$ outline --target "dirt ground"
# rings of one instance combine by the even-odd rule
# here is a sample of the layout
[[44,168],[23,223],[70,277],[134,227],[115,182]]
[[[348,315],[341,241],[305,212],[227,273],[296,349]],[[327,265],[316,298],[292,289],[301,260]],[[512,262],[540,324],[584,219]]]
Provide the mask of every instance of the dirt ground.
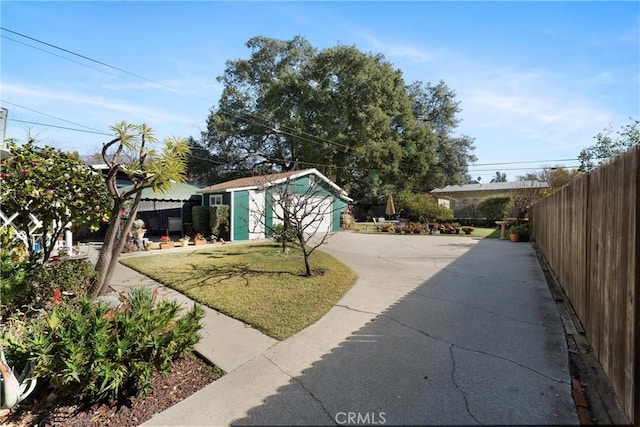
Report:
[[137,426],[153,417],[157,413],[161,412],[208,385],[220,377],[222,373],[192,354],[184,358],[175,361],[170,374],[165,377],[157,375],[152,379],[153,389],[148,396],[133,397],[126,403],[118,405],[97,404],[80,406],[76,403],[68,399],[60,399],[42,393],[31,395],[23,402],[14,408],[5,416],[0,418],[0,424],[13,427],[44,426]]

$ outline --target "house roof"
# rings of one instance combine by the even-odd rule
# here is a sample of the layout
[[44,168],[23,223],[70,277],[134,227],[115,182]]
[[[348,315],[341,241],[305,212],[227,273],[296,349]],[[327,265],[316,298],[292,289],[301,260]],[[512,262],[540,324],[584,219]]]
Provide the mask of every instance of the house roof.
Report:
[[338,196],[349,201],[352,201],[344,190],[330,180],[320,172],[314,168],[283,172],[265,175],[260,175],[249,177],[241,178],[209,186],[198,190],[199,193],[207,194],[229,192],[253,189],[262,189],[285,182],[289,179],[295,179],[303,176],[312,174],[317,176],[327,183],[331,187],[335,190]]
[[478,196],[482,197],[495,194],[506,193],[514,190],[539,189],[550,188],[547,182],[535,180],[522,180],[520,181],[485,183],[458,185],[450,185],[432,190],[431,194],[442,196],[459,197],[465,197]]
[[[171,187],[165,193],[153,191],[153,188],[146,188],[142,190],[141,200],[153,200],[176,201],[186,201],[195,196],[199,196],[198,191],[200,190],[198,187],[190,185],[186,183],[172,183]],[[121,189],[122,193],[130,190],[133,186],[130,185]]]

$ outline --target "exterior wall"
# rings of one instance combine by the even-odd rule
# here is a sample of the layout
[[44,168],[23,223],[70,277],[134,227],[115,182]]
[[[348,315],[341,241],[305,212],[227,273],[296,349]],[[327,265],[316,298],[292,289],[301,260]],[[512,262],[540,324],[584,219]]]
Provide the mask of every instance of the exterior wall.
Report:
[[[237,241],[253,239],[271,238],[269,229],[280,222],[277,218],[282,212],[274,212],[274,196],[283,191],[298,194],[305,194],[311,186],[309,176],[302,176],[288,183],[277,185],[265,192],[259,190],[239,191],[223,194],[223,203],[230,205],[231,225],[231,240]],[[319,201],[326,196],[331,196],[323,203],[328,212],[319,226],[321,232],[328,231],[332,232],[340,230],[342,213],[347,210],[348,203],[335,196],[333,189],[323,181],[319,179],[315,193],[311,197]],[[208,195],[203,198],[209,204]]]
[[249,220],[248,224],[249,240],[261,239],[265,237],[265,218],[264,214],[265,208],[265,191],[260,191],[250,190],[248,193],[249,202],[248,209]]

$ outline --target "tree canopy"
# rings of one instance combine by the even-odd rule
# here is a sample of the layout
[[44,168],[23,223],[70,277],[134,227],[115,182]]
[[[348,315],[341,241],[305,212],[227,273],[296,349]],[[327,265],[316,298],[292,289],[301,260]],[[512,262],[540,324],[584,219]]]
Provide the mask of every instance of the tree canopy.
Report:
[[625,152],[632,147],[640,144],[640,119],[631,119],[632,123],[626,125],[616,132],[617,136],[613,134],[613,130],[610,126],[595,136],[596,142],[595,144],[584,149],[579,153],[578,160],[581,162],[580,171],[587,172],[591,170],[600,164],[605,162],[620,154]]
[[276,172],[314,166],[357,199],[376,198],[381,194],[381,187],[392,185],[397,191],[407,188],[425,191],[441,185],[463,183],[468,162],[474,160],[472,138],[454,136],[460,108],[454,92],[443,82],[434,85],[417,82],[407,85],[401,73],[380,54],[363,53],[353,46],[338,46],[318,50],[302,37],[280,40],[264,37],[255,37],[246,42],[250,52],[249,59],[229,60],[223,75],[217,79],[225,86],[217,107],[211,110],[200,146],[209,150],[210,159],[220,181],[244,174]]

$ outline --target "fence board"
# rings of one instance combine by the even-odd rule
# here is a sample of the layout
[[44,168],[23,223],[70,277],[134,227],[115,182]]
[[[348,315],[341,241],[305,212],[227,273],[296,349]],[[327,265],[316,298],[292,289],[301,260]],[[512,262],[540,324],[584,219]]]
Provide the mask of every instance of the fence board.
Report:
[[580,177],[554,194],[532,206],[532,227],[536,242],[558,279],[582,324],[588,339],[619,400],[632,423],[640,421],[640,316],[638,302],[640,295],[640,271],[637,261],[640,254],[639,230],[640,226],[639,194],[640,188],[640,145],[607,164]]

